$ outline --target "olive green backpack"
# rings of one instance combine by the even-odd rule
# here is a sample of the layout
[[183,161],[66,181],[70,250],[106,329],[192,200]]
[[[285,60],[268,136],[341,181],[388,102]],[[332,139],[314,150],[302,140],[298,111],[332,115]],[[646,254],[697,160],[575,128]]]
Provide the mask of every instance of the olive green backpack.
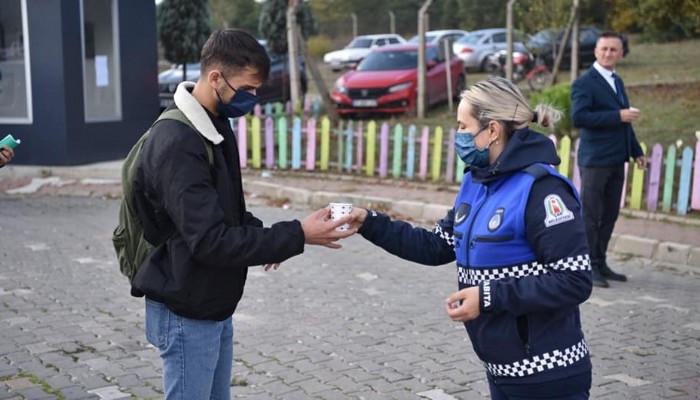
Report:
[[[133,184],[139,158],[143,145],[153,127],[153,124],[140,138],[129,152],[125,159],[122,167],[121,178],[123,196],[120,203],[118,224],[113,233],[112,240],[116,253],[121,273],[132,281],[143,261],[155,247],[144,238],[142,220],[139,215],[136,203]],[[166,119],[171,119],[179,121],[196,130],[192,124],[178,108],[172,108],[162,113],[154,123]],[[204,142],[210,167],[213,166],[213,151],[211,143],[199,134]]]

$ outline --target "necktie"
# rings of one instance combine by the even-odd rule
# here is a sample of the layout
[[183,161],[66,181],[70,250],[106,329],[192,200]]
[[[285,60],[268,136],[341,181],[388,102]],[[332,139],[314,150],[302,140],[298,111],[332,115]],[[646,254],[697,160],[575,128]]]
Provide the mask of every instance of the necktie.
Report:
[[620,79],[617,75],[613,73],[612,76],[614,82],[617,95],[620,100],[624,105],[625,102],[625,98],[623,89],[622,84]]

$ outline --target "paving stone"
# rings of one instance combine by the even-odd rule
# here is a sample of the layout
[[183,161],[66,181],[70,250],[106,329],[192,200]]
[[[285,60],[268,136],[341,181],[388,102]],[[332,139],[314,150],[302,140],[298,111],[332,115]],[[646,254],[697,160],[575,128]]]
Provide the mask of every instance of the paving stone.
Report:
[[[455,291],[454,266],[434,268],[415,265],[385,253],[358,236],[344,240],[341,251],[308,245],[303,255],[286,261],[280,270],[268,274],[252,268],[236,318],[234,381],[248,385],[231,387],[234,398],[267,400],[310,399],[424,399],[417,394],[438,389],[457,399],[488,399],[488,384],[462,325],[452,323],[444,314],[443,299]],[[38,375],[53,389],[69,392],[65,399],[97,399],[89,390],[115,386],[140,398],[162,398],[161,362],[157,350],[145,342],[143,300],[129,296],[128,286],[115,265],[102,265],[88,260],[115,260],[109,240],[119,202],[97,199],[28,197],[1,201],[0,229],[13,232],[13,243],[0,242],[0,256],[4,254],[0,298],[0,377],[15,376],[22,370]],[[612,267],[628,275],[628,283],[613,282],[610,290],[594,289],[593,300],[581,305],[583,326],[593,356],[594,378],[591,399],[657,399],[700,398],[700,351],[698,347],[700,316],[696,301],[700,277],[688,271],[662,266],[646,259],[609,257]],[[251,209],[267,223],[307,216],[311,208],[299,209]],[[606,377],[620,375],[653,383],[635,387]],[[33,251],[23,244],[42,243],[50,250]],[[9,392],[0,383],[0,399],[19,397]],[[47,228],[46,216],[53,218]]]

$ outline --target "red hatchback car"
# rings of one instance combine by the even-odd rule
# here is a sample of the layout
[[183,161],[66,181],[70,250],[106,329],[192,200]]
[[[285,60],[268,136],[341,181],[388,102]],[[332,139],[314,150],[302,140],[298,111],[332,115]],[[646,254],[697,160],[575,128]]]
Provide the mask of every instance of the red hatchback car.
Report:
[[[337,107],[339,114],[346,115],[365,113],[395,113],[414,112],[416,105],[418,78],[417,68],[418,46],[401,44],[377,48],[361,61],[355,69],[347,72],[336,81],[331,96]],[[427,105],[434,105],[448,100],[446,73],[450,71],[452,79],[452,96],[456,99],[467,84],[462,62],[458,57],[453,56],[448,64],[438,47],[429,44],[426,49],[427,77],[426,81]]]

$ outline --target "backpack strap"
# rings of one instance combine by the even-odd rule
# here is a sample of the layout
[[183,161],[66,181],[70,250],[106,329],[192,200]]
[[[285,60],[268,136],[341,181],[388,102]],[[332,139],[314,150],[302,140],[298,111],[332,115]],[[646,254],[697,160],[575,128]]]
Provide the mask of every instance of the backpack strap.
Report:
[[198,135],[202,140],[204,142],[210,167],[213,167],[214,163],[214,158],[212,144],[205,138],[200,134],[191,122],[179,108],[172,108],[166,110],[162,113],[160,115],[154,123],[162,120],[169,119],[176,120],[188,126],[193,130],[197,131]]

